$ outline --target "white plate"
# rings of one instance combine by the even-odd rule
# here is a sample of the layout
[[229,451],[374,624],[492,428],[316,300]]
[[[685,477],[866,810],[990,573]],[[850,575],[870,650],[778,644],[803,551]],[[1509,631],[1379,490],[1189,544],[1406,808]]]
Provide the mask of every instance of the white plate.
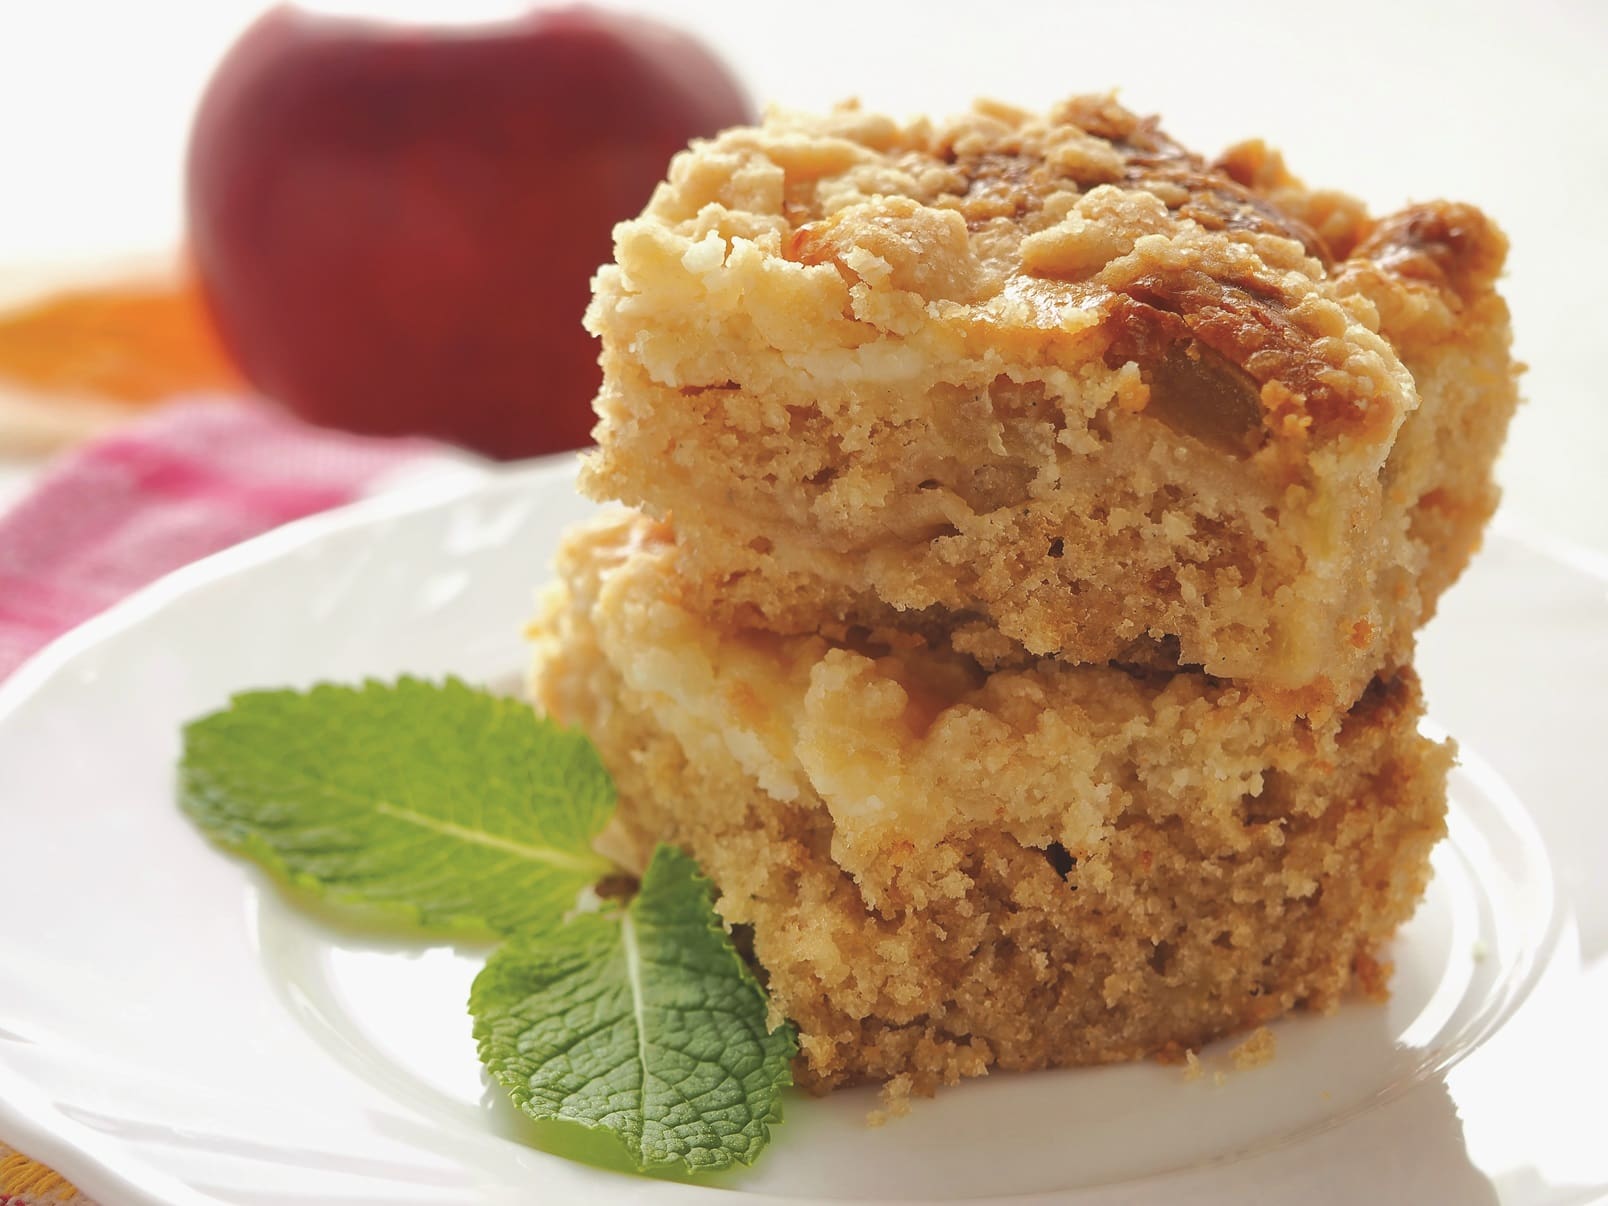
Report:
[[1421,664],[1435,722],[1458,736],[1465,759],[1453,782],[1453,828],[1426,903],[1396,942],[1392,1001],[1278,1023],[1276,1061],[1217,1081],[1231,1043],[1208,1049],[1204,1078],[1154,1064],[988,1078],[944,1093],[881,1130],[862,1125],[876,1098],[868,1089],[787,1102],[787,1119],[756,1169],[692,1186],[629,1176],[552,1155],[555,1133],[527,1124],[480,1075],[462,1002],[483,950],[360,931],[289,901],[249,865],[210,848],[171,802],[180,725],[243,688],[412,673],[498,681],[523,665],[519,630],[561,528],[584,513],[565,464],[383,500],[296,525],[171,577],[61,642],[0,689],[0,1133],[112,1203],[410,1203],[703,1200],[719,1190],[797,1201],[1023,1197],[1084,1202],[1396,1201],[1527,1204],[1592,1200],[1608,1188],[1603,1020],[1608,1017],[1608,815],[1599,781],[1608,662],[1608,574],[1499,531],[1424,637]]

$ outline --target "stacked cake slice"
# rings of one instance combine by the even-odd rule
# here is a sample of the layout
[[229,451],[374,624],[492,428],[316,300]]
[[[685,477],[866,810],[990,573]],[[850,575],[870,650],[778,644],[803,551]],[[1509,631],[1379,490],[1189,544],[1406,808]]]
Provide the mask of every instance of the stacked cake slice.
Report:
[[1107,99],[1075,99],[1041,117],[990,105],[945,123],[901,124],[852,109],[732,131],[679,157],[642,218],[621,226],[588,320],[603,341],[600,447],[584,470],[588,491],[632,505],[570,533],[535,632],[540,706],[591,733],[620,786],[621,850],[638,859],[658,840],[684,845],[717,884],[726,921],[747,927],[777,1011],[799,1024],[806,1084],[904,1076],[918,1089],[968,1073],[1174,1053],[1298,1007],[1328,1007],[1354,979],[1380,987],[1379,946],[1415,907],[1443,821],[1448,749],[1419,736],[1413,636],[1473,551],[1496,498],[1490,470],[1517,397],[1505,306],[1494,290],[1506,243],[1478,210],[1437,202],[1377,221],[1344,195],[1306,190],[1258,143],[1209,166]]

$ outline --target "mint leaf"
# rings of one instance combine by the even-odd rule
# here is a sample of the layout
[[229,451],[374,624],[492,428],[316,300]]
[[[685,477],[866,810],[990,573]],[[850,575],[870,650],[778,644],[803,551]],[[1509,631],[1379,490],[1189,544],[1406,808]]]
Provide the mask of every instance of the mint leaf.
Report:
[[558,925],[583,890],[614,869],[590,844],[614,810],[613,785],[587,738],[537,718],[527,704],[473,689],[454,679],[438,684],[405,678],[392,685],[318,686],[305,693],[285,690],[238,694],[228,708],[187,725],[179,779],[180,806],[211,837],[250,856],[292,881],[341,902],[375,906],[408,915],[429,926],[504,932]]
[[765,996],[735,951],[713,908],[710,887],[689,856],[661,844],[650,862],[637,897],[623,913],[582,915],[551,933],[522,933],[494,954],[474,982],[469,1003],[481,1060],[528,1115],[614,1131],[641,1169],[677,1164],[696,1171],[751,1163],[780,1119],[779,1091],[791,1083],[790,1062],[797,1045],[791,1026],[768,1032]]

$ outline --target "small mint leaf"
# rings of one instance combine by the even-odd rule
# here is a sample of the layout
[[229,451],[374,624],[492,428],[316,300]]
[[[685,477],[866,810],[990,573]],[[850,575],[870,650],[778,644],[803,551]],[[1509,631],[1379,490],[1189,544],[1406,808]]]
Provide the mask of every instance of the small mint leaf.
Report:
[[431,927],[502,932],[557,926],[583,890],[614,869],[590,844],[614,811],[613,785],[587,738],[537,718],[527,704],[449,681],[437,684],[406,678],[395,683],[254,692],[235,696],[228,708],[187,725],[179,774],[181,808],[213,839],[250,856],[290,880],[337,901],[402,912]]
[[613,1131],[642,1170],[676,1164],[697,1171],[751,1163],[769,1139],[771,1125],[780,1121],[780,1091],[791,1084],[790,1062],[797,1048],[791,1025],[768,1031],[765,996],[736,952],[713,909],[710,887],[691,858],[671,846],[657,848],[637,896],[623,913],[582,915],[555,931],[522,933],[495,953],[474,983],[469,1001],[481,1060],[526,1114]]

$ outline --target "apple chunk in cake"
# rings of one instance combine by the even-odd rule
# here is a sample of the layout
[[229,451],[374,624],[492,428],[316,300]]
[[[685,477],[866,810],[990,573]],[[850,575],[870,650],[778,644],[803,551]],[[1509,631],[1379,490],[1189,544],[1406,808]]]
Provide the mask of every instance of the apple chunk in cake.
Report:
[[699,609],[748,626],[801,634],[834,620],[934,632],[993,665],[1053,654],[1073,661],[1199,666],[1300,711],[1346,708],[1377,673],[1408,662],[1415,629],[1468,558],[1495,498],[1490,469],[1516,398],[1506,309],[1492,287],[1505,255],[1504,237],[1475,209],[1435,202],[1377,222],[1346,197],[1304,189],[1263,147],[1242,147],[1211,167],[1108,99],[1079,98],[1040,117],[990,105],[948,122],[903,124],[848,107],[818,118],[779,114],[683,153],[641,217],[616,228],[616,262],[600,271],[587,323],[602,339],[599,446],[582,479],[588,492],[675,518],[687,588]]
[[920,1089],[987,1069],[1117,1061],[1189,1048],[1299,1007],[1328,1008],[1357,974],[1378,984],[1377,948],[1412,911],[1429,874],[1428,852],[1442,832],[1449,748],[1418,735],[1419,690],[1410,670],[1372,684],[1346,716],[1321,726],[1273,708],[1250,692],[1198,673],[1148,674],[1054,661],[988,672],[956,654],[728,629],[684,607],[672,578],[675,551],[667,528],[622,512],[575,530],[560,553],[559,576],[535,624],[534,692],[541,708],[593,737],[619,788],[617,854],[640,861],[658,840],[687,848],[719,888],[718,907],[729,925],[749,927],[774,1008],[801,1029],[800,1077],[813,1088],[908,1073]]

